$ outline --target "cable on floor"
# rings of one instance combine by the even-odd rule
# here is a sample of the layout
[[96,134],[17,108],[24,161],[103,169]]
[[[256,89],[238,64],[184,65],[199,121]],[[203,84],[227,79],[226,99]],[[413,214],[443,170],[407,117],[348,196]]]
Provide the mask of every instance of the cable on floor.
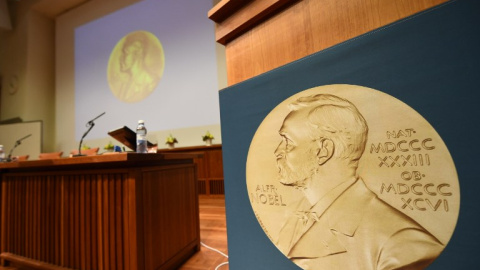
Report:
[[[228,258],[228,254],[227,256],[226,254],[222,252],[217,249],[211,247],[207,245],[202,242],[199,243],[206,248],[216,252],[227,258]],[[230,262],[226,261],[228,262],[224,262],[218,265],[216,265],[218,266],[214,269],[217,270],[222,266],[227,264]]]
[[218,270],[221,266],[226,265],[229,263],[228,261],[226,262],[224,262],[218,265],[215,269],[216,270]]

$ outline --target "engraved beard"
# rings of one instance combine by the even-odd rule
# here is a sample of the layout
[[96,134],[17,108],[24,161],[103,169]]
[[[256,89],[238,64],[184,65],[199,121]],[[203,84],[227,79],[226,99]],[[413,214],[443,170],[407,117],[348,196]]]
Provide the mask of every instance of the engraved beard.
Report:
[[298,166],[294,166],[284,157],[277,159],[277,164],[279,176],[279,182],[286,186],[290,186],[294,187],[301,188],[305,187],[307,182],[312,179],[313,175],[316,173],[318,164],[316,164],[315,159],[307,159]]

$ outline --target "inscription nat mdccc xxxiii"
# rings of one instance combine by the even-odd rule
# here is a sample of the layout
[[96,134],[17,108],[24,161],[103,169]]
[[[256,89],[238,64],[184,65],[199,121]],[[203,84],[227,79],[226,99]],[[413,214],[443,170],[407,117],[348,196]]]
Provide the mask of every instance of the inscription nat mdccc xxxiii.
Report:
[[258,128],[250,146],[247,161],[247,187],[251,204],[260,226],[279,250],[294,263],[304,269],[424,269],[440,255],[452,236],[459,215],[460,190],[455,166],[446,146],[434,128],[419,114],[409,106],[395,98],[377,90],[353,85],[327,85],[305,90],[290,97],[282,102],[269,113]]

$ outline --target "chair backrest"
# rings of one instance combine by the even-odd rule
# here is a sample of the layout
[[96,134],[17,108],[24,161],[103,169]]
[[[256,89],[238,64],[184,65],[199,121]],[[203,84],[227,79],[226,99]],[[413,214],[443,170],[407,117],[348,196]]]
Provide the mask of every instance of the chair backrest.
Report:
[[[99,147],[95,147],[95,148],[86,149],[82,149],[81,152],[82,155],[90,156],[97,155],[99,150]],[[79,151],[77,150],[79,149],[75,149],[70,151],[70,155],[77,155]]]
[[24,161],[28,160],[29,156],[30,155],[21,155],[19,156],[15,156],[13,159],[13,160],[18,161]]
[[62,151],[58,152],[42,153],[39,155],[39,159],[58,159],[62,157],[63,153]]

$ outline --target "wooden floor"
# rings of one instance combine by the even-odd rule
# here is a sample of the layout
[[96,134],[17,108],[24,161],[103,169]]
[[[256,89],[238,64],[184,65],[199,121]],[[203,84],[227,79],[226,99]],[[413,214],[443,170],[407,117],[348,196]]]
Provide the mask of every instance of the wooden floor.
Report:
[[[215,270],[217,266],[225,262],[228,262],[228,259],[218,252],[211,249],[212,248],[228,255],[225,212],[225,203],[224,196],[204,196],[199,197],[200,219],[200,236],[202,244],[206,245],[211,248],[206,247],[202,245],[200,251],[195,254],[183,265],[178,269],[183,270]],[[228,263],[218,268],[220,270],[228,270],[229,268]]]

